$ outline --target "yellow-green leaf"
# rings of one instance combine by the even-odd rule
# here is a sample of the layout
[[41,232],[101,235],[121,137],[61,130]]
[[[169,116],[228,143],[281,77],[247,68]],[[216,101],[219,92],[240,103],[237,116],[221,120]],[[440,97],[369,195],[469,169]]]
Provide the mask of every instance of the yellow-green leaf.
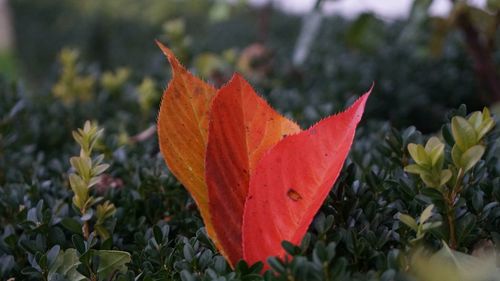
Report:
[[468,119],[469,123],[473,126],[473,128],[477,130],[480,126],[483,120],[483,116],[482,112],[478,111],[476,111],[472,113]]
[[440,174],[440,184],[441,186],[445,184],[450,180],[452,176],[452,172],[450,170],[446,169],[444,170],[442,170]]
[[411,164],[409,165],[404,167],[404,171],[408,173],[419,174],[428,174],[429,172],[429,171],[422,167],[417,164]]
[[457,144],[455,144],[452,149],[451,153],[452,159],[456,167],[462,167],[461,158],[463,153],[460,148],[459,148]]
[[434,205],[432,204],[428,206],[427,206],[421,214],[419,220],[419,224],[422,224],[426,222],[432,215],[432,211],[434,207]]
[[494,119],[490,119],[484,121],[483,122],[479,128],[477,130],[477,135],[478,141],[482,139],[495,125],[495,123]]
[[436,137],[431,137],[426,144],[425,149],[427,153],[427,155],[429,155],[431,159],[431,163],[433,167],[440,167],[441,166],[444,159],[444,144]]
[[110,280],[110,277],[118,272],[126,272],[127,268],[126,264],[131,262],[131,256],[128,252],[112,250],[100,250],[95,252],[98,257],[99,255],[99,265],[97,269],[97,272],[100,280]]
[[79,273],[77,269],[81,263],[76,249],[71,248],[64,251],[60,251],[56,259],[49,269],[48,276],[48,280],[60,280],[62,276],[66,280],[79,281],[84,280],[88,280],[85,276]]
[[475,130],[471,124],[463,117],[455,116],[452,120],[452,133],[456,143],[463,152],[477,143],[477,135]]
[[409,227],[415,231],[419,230],[418,229],[418,226],[415,220],[415,219],[410,216],[406,214],[401,214],[400,212],[399,216],[399,220]]
[[410,143],[409,145],[408,143],[408,150],[411,156],[416,163],[420,165],[426,166],[430,166],[431,162],[431,160],[427,153],[422,145]]
[[429,153],[434,149],[437,147],[443,146],[443,144],[438,138],[434,136],[434,137],[429,138],[429,139],[426,144],[425,147],[426,152]]
[[436,178],[429,174],[421,174],[420,176],[424,183],[429,187],[437,188],[440,187],[440,180]]
[[481,158],[484,153],[485,149],[485,147],[481,145],[475,145],[463,153],[461,159],[462,167],[464,168],[464,172],[466,172],[474,166]]
[[440,221],[436,221],[432,222],[427,222],[423,224],[421,228],[425,232],[431,229],[436,228],[442,225],[442,222]]

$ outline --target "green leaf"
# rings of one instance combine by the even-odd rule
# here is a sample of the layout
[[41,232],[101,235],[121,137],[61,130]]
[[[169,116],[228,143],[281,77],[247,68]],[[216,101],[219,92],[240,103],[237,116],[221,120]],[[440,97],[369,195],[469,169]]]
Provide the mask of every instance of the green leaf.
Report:
[[415,231],[419,230],[418,229],[418,226],[415,220],[415,219],[410,216],[406,214],[401,214],[400,212],[399,216],[399,220],[409,227]]
[[48,266],[51,267],[53,266],[56,259],[60,252],[60,247],[59,245],[55,245],[46,253],[47,261]]
[[195,253],[193,248],[190,244],[186,243],[183,248],[183,254],[185,259],[189,262],[191,262],[194,258]]
[[466,150],[477,143],[477,136],[476,132],[470,123],[463,117],[455,116],[452,120],[452,133],[456,143],[462,151]]
[[484,206],[483,193],[479,191],[475,191],[472,196],[471,200],[473,208],[478,212],[480,212],[483,208]]
[[427,153],[427,155],[429,155],[431,159],[431,163],[433,167],[439,167],[439,169],[442,164],[444,159],[444,144],[436,137],[431,137],[426,144],[425,149]]
[[75,235],[72,236],[72,240],[73,244],[80,254],[83,254],[88,251],[87,250],[85,243],[80,235],[75,234]]
[[94,228],[98,235],[104,240],[108,239],[110,236],[110,234],[108,230],[102,225],[98,224],[99,225],[95,225]]
[[282,244],[283,249],[285,249],[285,250],[288,254],[293,255],[298,254],[296,253],[300,252],[300,248],[293,244],[288,241],[282,241],[281,246]]
[[455,144],[452,149],[451,154],[453,162],[457,167],[462,168],[463,166],[461,160],[463,153],[460,148],[459,148],[457,144]]
[[422,174],[429,174],[429,171],[421,166],[420,166],[416,164],[411,164],[409,165],[404,167],[404,171],[408,173],[417,174],[421,175]]
[[64,227],[65,228],[74,233],[82,235],[82,227],[80,223],[78,223],[75,219],[68,217],[66,217],[61,220],[61,223]]
[[100,280],[109,280],[110,277],[117,272],[126,272],[127,268],[126,264],[131,262],[131,257],[130,253],[122,251],[110,250],[99,250],[95,253],[99,258],[99,266],[97,270],[98,275]]
[[483,122],[479,128],[477,130],[477,135],[478,141],[482,139],[495,125],[495,123],[494,119],[488,119],[490,120],[483,121]]
[[428,231],[428,230],[436,228],[442,225],[442,222],[440,221],[435,221],[433,222],[427,222],[422,225],[422,230],[424,231]]
[[114,204],[109,201],[105,201],[105,202],[97,206],[96,211],[97,222],[100,223],[102,223],[107,219],[111,217],[116,213],[116,209],[114,205]]
[[[222,256],[215,256],[214,259],[214,265],[213,267],[217,272],[221,273],[225,271],[227,267],[227,264],[225,260]],[[261,264],[262,266],[262,263]],[[260,273],[260,270],[259,271]]]
[[430,166],[431,162],[431,160],[427,154],[427,153],[422,145],[418,144],[411,143],[409,144],[408,145],[408,150],[411,156],[416,163],[423,166]]
[[77,131],[73,131],[72,133],[73,137],[77,143],[81,146],[85,145],[84,144],[83,142],[83,138]]
[[434,205],[432,204],[428,206],[427,206],[421,214],[419,220],[419,224],[424,224],[432,215],[432,211],[434,207]]
[[440,174],[440,184],[441,186],[446,184],[451,178],[452,176],[452,172],[448,169],[444,169],[446,170],[442,170]]
[[483,155],[485,151],[485,147],[481,145],[475,145],[462,154],[461,161],[462,164],[464,169],[464,172],[466,172],[470,169],[480,160]]
[[482,113],[482,118],[483,122],[492,119],[491,116],[489,109],[486,107],[484,107]]
[[76,196],[83,198],[86,198],[88,195],[88,189],[85,183],[81,177],[75,174],[70,174],[69,177],[70,185],[72,189]]
[[437,188],[440,187],[440,182],[438,178],[438,180],[434,177],[429,174],[421,174],[420,176],[423,182],[429,187]]
[[91,161],[90,157],[84,156],[80,156],[78,157],[71,157],[70,160],[71,165],[72,165],[81,177],[85,180],[89,180],[91,177],[92,159]]
[[102,173],[108,169],[110,165],[108,164],[101,164],[92,168],[92,172],[91,173],[93,177],[101,175]]
[[152,229],[153,231],[154,238],[157,244],[162,244],[163,242],[163,234],[160,227],[156,225],[154,225]]
[[68,280],[77,281],[84,280],[88,280],[85,276],[81,274],[77,271],[77,268],[80,264],[79,258],[76,250],[71,248],[64,251],[60,251],[53,265],[49,268],[48,277],[48,281],[55,280],[61,280],[55,278],[59,277],[57,275],[64,277]]
[[183,269],[185,270],[182,270],[180,274],[181,280],[182,281],[196,281],[195,277],[187,270]]
[[285,272],[285,268],[283,264],[280,261],[280,260],[275,257],[269,257],[267,261],[270,267],[274,269],[275,271],[279,273],[283,273]]
[[476,111],[472,113],[468,119],[468,121],[476,131],[481,125],[483,120],[483,116],[482,112],[478,111]]
[[425,146],[425,149],[427,153],[429,153],[434,149],[438,147],[443,146],[442,142],[436,137],[430,137]]
[[456,220],[456,226],[457,242],[460,243],[464,242],[471,239],[474,235],[474,231],[475,232],[478,230],[477,225],[477,218],[472,213],[468,213]]

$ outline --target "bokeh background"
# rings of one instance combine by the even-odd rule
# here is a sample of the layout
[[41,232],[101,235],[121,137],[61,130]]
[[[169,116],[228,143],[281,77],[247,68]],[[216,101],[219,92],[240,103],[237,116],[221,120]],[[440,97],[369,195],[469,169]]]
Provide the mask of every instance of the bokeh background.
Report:
[[[394,127],[413,125],[425,132],[437,131],[446,111],[465,102],[472,111],[487,105],[494,107],[500,99],[500,85],[498,71],[500,56],[498,49],[499,0],[456,1],[452,0],[337,0],[168,0],[110,0],[106,1],[48,0],[1,0],[0,39],[0,70],[4,81],[22,82],[28,94],[40,97],[54,95],[66,100],[99,98],[99,87],[111,82],[111,88],[120,88],[118,95],[138,95],[139,84],[152,90],[143,106],[152,111],[151,119],[153,123],[158,99],[169,78],[169,68],[153,40],[158,39],[172,48],[184,63],[195,73],[217,85],[224,84],[235,70],[240,72],[281,111],[296,118],[303,125],[309,125],[327,115],[336,112],[375,82],[375,90],[368,112],[368,119],[389,120]],[[65,64],[75,64],[74,75],[88,78],[87,85],[61,85],[58,90],[54,85],[64,80]],[[121,89],[121,84],[130,85]]]

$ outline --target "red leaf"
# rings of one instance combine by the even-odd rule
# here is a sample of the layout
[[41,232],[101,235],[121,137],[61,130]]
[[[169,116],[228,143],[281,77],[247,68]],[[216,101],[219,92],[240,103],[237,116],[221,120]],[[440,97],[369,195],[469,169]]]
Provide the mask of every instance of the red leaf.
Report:
[[250,264],[260,261],[265,262],[269,256],[279,256],[283,257],[285,253],[281,245],[282,240],[286,240],[296,244],[300,243],[308,228],[314,216],[322,204],[339,174],[352,144],[356,127],[362,116],[370,91],[357,100],[347,111],[323,120],[306,131],[285,138],[265,153],[258,163],[251,177],[248,195],[244,208],[243,227],[242,231],[244,259]]
[[237,73],[228,84],[221,88],[213,101],[211,110],[207,150],[206,155],[206,177],[209,195],[209,206],[215,231],[219,241],[230,262],[233,266],[242,258],[241,229],[243,214],[243,209],[247,194],[249,182],[249,178],[262,154],[279,141],[286,135],[293,134],[300,131],[298,125],[282,116],[271,108],[264,100],[257,95],[249,84]]

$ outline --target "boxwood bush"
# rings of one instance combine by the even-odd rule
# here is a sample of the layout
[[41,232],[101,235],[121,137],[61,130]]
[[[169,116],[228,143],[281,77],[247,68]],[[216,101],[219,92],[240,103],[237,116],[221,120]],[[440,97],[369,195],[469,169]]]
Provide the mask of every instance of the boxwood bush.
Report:
[[[405,167],[414,162],[407,148],[410,143],[423,144],[428,138],[413,127],[394,129],[389,123],[365,119],[360,128],[350,154],[339,177],[301,244],[293,245],[285,241],[282,245],[289,254],[286,259],[270,258],[271,270],[261,274],[262,264],[249,265],[242,261],[234,269],[229,267],[207,236],[193,200],[169,172],[159,152],[157,140],[150,127],[161,91],[154,81],[135,83],[119,78],[118,72],[91,77],[93,89],[86,99],[71,93],[85,90],[86,85],[78,84],[85,76],[82,66],[70,53],[61,56],[62,70],[56,85],[62,85],[62,96],[50,92],[34,93],[27,91],[23,82],[1,82],[0,153],[0,275],[3,279],[34,280],[336,280],[415,280],[415,250],[421,248],[432,254],[451,242],[444,198],[439,189],[430,187],[416,175],[405,172]],[[454,253],[474,254],[499,247],[500,243],[500,176],[498,138],[500,131],[497,125],[480,142],[485,148],[484,154],[464,176],[461,189],[454,202],[453,220],[455,230]],[[110,166],[96,171],[90,194],[95,201],[93,206],[82,210],[74,200],[75,190],[71,175],[82,175],[81,169],[72,158],[81,154],[79,149],[90,146],[80,139],[76,142],[71,133],[81,127],[87,118],[104,130],[97,134],[97,126],[93,132],[91,156],[101,155],[101,162]],[[454,116],[467,116],[466,106],[443,114],[442,129],[434,134],[442,137],[444,164],[453,165],[451,151],[455,141],[451,121]],[[89,127],[78,134],[89,133]]]

